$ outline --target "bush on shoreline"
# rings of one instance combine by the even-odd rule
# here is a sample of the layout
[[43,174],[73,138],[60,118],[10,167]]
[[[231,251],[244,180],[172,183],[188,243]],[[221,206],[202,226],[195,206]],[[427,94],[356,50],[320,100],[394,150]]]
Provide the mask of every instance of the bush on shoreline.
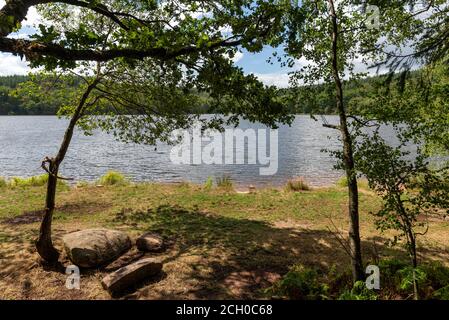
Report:
[[[39,187],[44,186],[47,184],[48,180],[48,174],[42,174],[42,175],[27,177],[29,178],[17,177],[12,177],[12,178],[8,180],[2,177],[0,177],[0,187],[7,187],[11,188],[22,187]],[[62,185],[66,186],[65,182],[61,180],[58,180],[58,185]]]
[[110,170],[111,171],[106,172],[98,181],[99,184],[104,185],[125,185],[129,183],[129,182],[123,174],[119,172]]
[[307,182],[301,177],[293,179],[292,179],[287,182],[286,186],[286,190],[289,191],[297,192],[300,191],[308,191],[311,189],[310,188]]

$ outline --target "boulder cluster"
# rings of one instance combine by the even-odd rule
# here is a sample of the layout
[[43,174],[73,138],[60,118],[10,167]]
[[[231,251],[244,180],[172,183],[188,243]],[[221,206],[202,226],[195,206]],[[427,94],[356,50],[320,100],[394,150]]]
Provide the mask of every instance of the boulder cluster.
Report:
[[[64,248],[68,258],[73,264],[81,268],[102,268],[108,273],[102,280],[102,285],[111,295],[116,296],[129,289],[137,286],[144,281],[161,273],[163,265],[157,258],[150,255],[153,253],[162,252],[165,248],[164,240],[160,235],[153,233],[146,233],[137,238],[134,243],[126,233],[120,231],[105,229],[89,229],[71,233],[64,236],[63,239]],[[135,245],[136,249],[132,249]]]

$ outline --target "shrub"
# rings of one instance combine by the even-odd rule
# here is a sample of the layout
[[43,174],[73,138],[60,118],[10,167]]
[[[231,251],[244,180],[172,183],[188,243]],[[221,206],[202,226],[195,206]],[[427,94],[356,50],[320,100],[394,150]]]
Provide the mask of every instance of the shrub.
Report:
[[420,287],[426,283],[427,279],[427,275],[425,271],[420,268],[419,267],[414,269],[413,267],[409,266],[398,271],[399,276],[400,274],[401,279],[399,287],[400,290],[407,292],[413,291],[414,285],[414,276],[416,279],[416,281],[419,287]]
[[352,289],[344,292],[340,295],[339,300],[377,300],[378,296],[374,291],[367,288],[365,282],[361,281],[357,281],[354,285]]
[[34,176],[28,179],[31,186],[42,186],[47,184],[48,180],[48,174],[42,174],[44,175]]
[[233,188],[233,184],[232,180],[229,175],[224,175],[221,177],[217,177],[216,180],[217,187],[227,189],[231,189]]
[[124,175],[122,173],[115,171],[108,171],[107,173],[102,176],[99,180],[99,184],[104,185],[123,185],[127,183],[128,182]]
[[208,178],[205,183],[204,186],[205,189],[207,190],[211,190],[213,186],[213,184],[214,182],[212,177],[208,177]]
[[11,187],[22,186],[43,186],[47,184],[48,180],[48,174],[44,174],[37,176],[33,176],[29,178],[14,177],[10,180],[9,184]]
[[441,288],[437,290],[433,293],[432,298],[440,300],[449,300],[449,285],[445,285],[447,286]]
[[439,262],[433,262],[431,263],[422,265],[421,268],[426,273],[428,282],[431,287],[437,289],[442,288],[448,285],[449,283],[449,268],[448,268],[441,263]]
[[344,176],[340,178],[336,183],[337,186],[342,187],[347,187],[348,185],[348,181],[346,176]]
[[322,300],[327,299],[328,286],[325,284],[321,284],[318,280],[318,274],[316,270],[304,267],[300,265],[297,265],[292,267],[288,273],[265,292],[272,294],[273,295],[277,295],[296,300]]
[[288,191],[298,192],[299,191],[306,191],[310,190],[310,188],[307,183],[303,178],[299,177],[299,178],[292,179],[287,182],[286,189]]
[[7,182],[5,178],[4,177],[0,177],[0,188],[6,187],[7,186]]
[[395,284],[399,283],[400,279],[398,275],[397,274],[398,271],[407,267],[408,263],[404,261],[396,259],[390,259],[388,260],[382,260],[379,262],[379,266],[382,277],[389,283],[393,283]]
[[[440,262],[433,262],[420,265],[415,271],[415,275],[417,282],[421,298],[434,298],[443,299],[446,293],[445,288],[449,282],[449,269]],[[383,260],[378,263],[381,270],[382,279],[382,283],[386,284],[393,292],[409,293],[413,292],[413,269],[407,262],[395,259]],[[430,294],[435,290],[436,297]]]
[[[362,189],[370,189],[369,184],[367,179],[362,178],[358,178],[357,183],[358,183],[358,187]],[[337,180],[336,185],[339,187],[348,187],[348,181],[346,176],[344,176]]]

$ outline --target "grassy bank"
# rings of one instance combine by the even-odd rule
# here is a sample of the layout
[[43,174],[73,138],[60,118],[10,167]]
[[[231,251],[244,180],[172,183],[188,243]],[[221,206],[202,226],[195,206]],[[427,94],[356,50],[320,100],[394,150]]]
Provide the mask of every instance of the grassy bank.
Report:
[[[159,232],[170,243],[169,250],[157,255],[164,261],[164,274],[161,279],[147,283],[128,297],[145,299],[164,298],[264,298],[269,287],[287,273],[293,264],[345,273],[350,260],[336,238],[338,231],[345,235],[348,225],[345,187],[322,188],[296,192],[285,189],[267,189],[246,193],[236,193],[230,189],[188,184],[136,184],[123,181],[117,184],[100,186],[81,184],[77,187],[60,186],[57,197],[57,208],[54,220],[54,234],[56,247],[61,248],[61,235],[84,228],[103,227],[124,230],[134,238],[147,231]],[[19,185],[0,187],[0,299],[29,298],[45,299],[52,298],[108,299],[109,295],[101,288],[100,281],[104,274],[101,270],[85,271],[81,279],[81,290],[66,290],[65,285],[65,274],[43,269],[34,250],[33,241],[36,237],[45,193],[45,186]],[[366,262],[389,258],[406,259],[405,252],[398,247],[385,246],[388,235],[382,235],[376,230],[369,212],[377,209],[380,204],[379,199],[367,189],[361,191],[361,231]],[[419,240],[420,261],[449,261],[448,231],[449,222],[442,220],[431,221],[429,233]]]

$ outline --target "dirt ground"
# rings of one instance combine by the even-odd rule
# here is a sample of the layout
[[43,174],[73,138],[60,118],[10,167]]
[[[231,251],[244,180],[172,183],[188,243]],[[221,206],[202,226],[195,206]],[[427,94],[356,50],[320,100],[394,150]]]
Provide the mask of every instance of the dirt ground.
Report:
[[[162,254],[150,254],[164,263],[162,274],[126,292],[120,299],[265,299],[264,290],[286,273],[291,265],[298,263],[327,270],[334,268],[344,271],[349,267],[349,259],[336,237],[336,233],[346,234],[347,218],[334,210],[345,210],[344,191],[322,191],[324,196],[314,191],[298,195],[275,192],[261,195],[266,203],[261,203],[258,195],[234,194],[207,194],[190,187],[161,187],[150,186],[139,188],[123,196],[124,188],[72,190],[59,194],[59,203],[53,226],[53,236],[56,247],[62,252],[61,237],[67,233],[88,228],[103,227],[126,231],[133,239],[147,231],[157,232],[163,236],[169,245]],[[101,287],[101,279],[108,273],[103,269],[81,271],[81,286],[79,290],[68,290],[65,285],[66,280],[65,267],[71,264],[62,253],[59,267],[42,265],[34,248],[34,240],[37,235],[41,212],[38,208],[41,198],[24,199],[23,210],[11,210],[15,214],[9,215],[4,212],[0,227],[0,299],[111,299],[110,295]],[[445,263],[449,262],[448,221],[436,219],[430,222],[429,234],[419,240],[420,261],[437,260]],[[384,257],[406,257],[401,247],[389,247],[385,244],[390,235],[377,233],[370,218],[363,212],[362,225],[364,261],[375,261]],[[375,200],[365,198],[361,210],[366,211],[376,205]],[[322,211],[328,210],[332,215],[307,214],[318,208]],[[298,209],[303,210],[298,214],[286,214]],[[279,206],[278,199],[282,199],[283,205]],[[170,205],[166,200],[170,194]],[[22,192],[16,197],[24,197]]]

